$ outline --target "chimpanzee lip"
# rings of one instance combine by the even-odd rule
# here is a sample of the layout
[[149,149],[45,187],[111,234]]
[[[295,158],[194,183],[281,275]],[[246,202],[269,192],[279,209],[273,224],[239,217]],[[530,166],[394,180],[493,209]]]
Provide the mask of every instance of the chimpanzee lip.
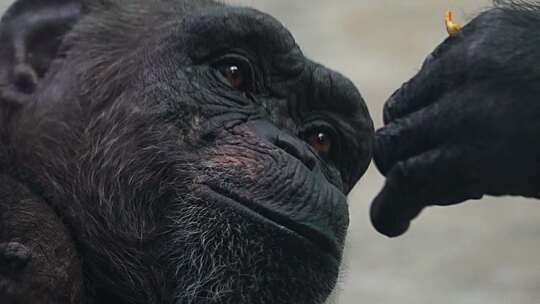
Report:
[[218,197],[233,208],[238,211],[252,217],[283,229],[297,237],[306,241],[336,261],[341,261],[341,251],[340,247],[335,239],[328,236],[324,233],[313,227],[295,221],[285,216],[272,211],[258,204],[254,204],[243,199],[230,191],[216,188],[206,184],[205,186],[210,192]]

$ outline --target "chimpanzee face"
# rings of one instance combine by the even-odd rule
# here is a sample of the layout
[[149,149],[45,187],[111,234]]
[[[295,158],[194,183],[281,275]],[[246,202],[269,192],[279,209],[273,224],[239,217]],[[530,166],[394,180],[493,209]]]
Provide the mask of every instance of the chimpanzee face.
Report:
[[26,157],[35,186],[65,215],[81,248],[86,274],[103,300],[136,301],[155,298],[177,303],[323,303],[336,284],[348,222],[347,194],[365,171],[370,160],[373,126],[363,99],[353,84],[344,76],[306,58],[288,31],[272,17],[252,9],[229,6],[211,1],[104,1],[107,3],[83,6],[82,15],[62,38],[57,55],[40,81],[34,100],[22,116],[20,124],[33,125],[15,136],[29,153]]

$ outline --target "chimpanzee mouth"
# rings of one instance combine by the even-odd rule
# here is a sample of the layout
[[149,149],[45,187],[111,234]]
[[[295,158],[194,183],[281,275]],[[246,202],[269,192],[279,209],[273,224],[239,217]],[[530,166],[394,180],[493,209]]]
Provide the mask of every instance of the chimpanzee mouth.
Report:
[[236,211],[263,222],[267,223],[288,233],[294,235],[295,238],[303,240],[307,243],[314,247],[327,256],[338,262],[341,260],[341,249],[336,239],[323,231],[323,229],[319,229],[311,224],[298,222],[284,215],[266,208],[265,207],[243,198],[233,192],[221,189],[218,189],[206,184],[205,187],[213,195],[217,197],[220,202],[221,200]]

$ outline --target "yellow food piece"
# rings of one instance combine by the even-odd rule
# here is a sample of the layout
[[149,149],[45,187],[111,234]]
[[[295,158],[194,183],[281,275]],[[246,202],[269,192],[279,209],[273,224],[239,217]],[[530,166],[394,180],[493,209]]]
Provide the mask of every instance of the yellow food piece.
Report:
[[453,20],[453,15],[452,11],[448,10],[445,15],[445,20],[446,28],[450,36],[457,34],[461,29],[461,25]]

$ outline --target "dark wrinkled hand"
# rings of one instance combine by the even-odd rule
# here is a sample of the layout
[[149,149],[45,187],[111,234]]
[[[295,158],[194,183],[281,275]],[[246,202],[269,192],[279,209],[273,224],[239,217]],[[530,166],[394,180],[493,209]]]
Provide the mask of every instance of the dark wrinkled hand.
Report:
[[424,64],[420,72],[393,95],[386,104],[384,116],[386,125],[376,133],[375,161],[378,168],[387,178],[386,184],[373,203],[371,213],[373,223],[377,230],[389,236],[398,236],[406,231],[411,221],[426,206],[455,204],[471,199],[478,199],[485,195],[517,195],[540,198],[540,29],[540,13],[498,8],[480,15],[455,36],[449,38],[431,54]]

